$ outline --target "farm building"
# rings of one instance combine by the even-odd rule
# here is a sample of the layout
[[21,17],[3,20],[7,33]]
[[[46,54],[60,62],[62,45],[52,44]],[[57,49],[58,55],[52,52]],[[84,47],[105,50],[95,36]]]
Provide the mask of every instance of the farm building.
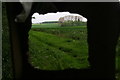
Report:
[[81,16],[77,16],[70,15],[62,17],[59,18],[59,22],[70,21],[82,21],[83,19],[83,17]]

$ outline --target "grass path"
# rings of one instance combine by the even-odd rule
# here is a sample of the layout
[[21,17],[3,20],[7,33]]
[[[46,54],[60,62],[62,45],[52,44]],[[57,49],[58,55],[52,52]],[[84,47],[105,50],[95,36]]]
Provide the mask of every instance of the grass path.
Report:
[[57,48],[65,52],[72,53],[75,55],[84,56],[86,56],[88,52],[87,51],[87,44],[83,41],[74,40],[69,38],[65,38],[59,37],[55,35],[50,34],[43,32],[41,32],[31,31],[31,35],[38,39],[40,41],[45,43],[49,45]]
[[[84,68],[88,66],[87,59],[86,61],[87,57],[85,53],[83,53],[81,55],[80,50],[75,49],[77,48],[78,47],[79,43],[78,45],[79,42],[77,41],[67,42],[66,44],[66,40],[69,40],[64,38],[63,38],[50,34],[42,32],[31,31],[30,34],[30,38],[29,36],[30,41],[30,45],[31,61],[33,65],[41,69],[54,70],[69,68]],[[68,51],[70,50],[72,49],[70,48],[72,48],[74,49],[72,51]],[[75,52],[79,51],[79,54]],[[77,47],[75,48],[73,48],[74,47],[72,46]],[[80,49],[79,47],[78,49]],[[66,49],[67,51],[65,51]],[[74,52],[74,56],[73,54]],[[82,55],[84,54],[84,56]],[[70,46],[71,44],[71,47]]]

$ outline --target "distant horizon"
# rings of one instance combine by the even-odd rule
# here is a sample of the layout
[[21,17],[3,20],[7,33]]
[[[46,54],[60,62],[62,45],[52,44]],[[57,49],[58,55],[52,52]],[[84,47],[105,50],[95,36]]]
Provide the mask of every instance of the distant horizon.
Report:
[[[40,23],[49,22],[59,22],[57,21],[45,21],[43,22]],[[40,24],[38,23],[31,23],[34,24]]]
[[35,13],[31,16],[35,18],[32,18],[32,22],[33,24],[38,23],[40,23],[48,21],[59,21],[59,18],[62,17],[69,15],[77,16],[81,16],[83,18],[83,22],[87,22],[87,19],[81,15],[79,14],[67,12],[58,12],[54,13],[49,13],[43,14]]

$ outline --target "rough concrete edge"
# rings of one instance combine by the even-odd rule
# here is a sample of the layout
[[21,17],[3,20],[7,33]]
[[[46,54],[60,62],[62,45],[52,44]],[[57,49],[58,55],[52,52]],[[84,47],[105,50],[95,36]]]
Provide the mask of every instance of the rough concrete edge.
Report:
[[0,80],[2,79],[2,2],[0,0]]

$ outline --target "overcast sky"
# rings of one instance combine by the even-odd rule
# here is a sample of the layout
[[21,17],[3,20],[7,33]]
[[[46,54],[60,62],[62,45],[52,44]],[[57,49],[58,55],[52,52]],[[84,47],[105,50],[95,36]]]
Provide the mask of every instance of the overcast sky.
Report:
[[[73,13],[65,12],[59,12],[55,13],[50,13],[44,14],[34,13],[32,17],[36,17],[32,19],[32,23],[38,23],[46,21],[58,21],[60,17],[63,17],[68,15],[81,16],[81,15]],[[86,18],[82,16],[83,17],[83,21],[86,22],[88,20]]]

